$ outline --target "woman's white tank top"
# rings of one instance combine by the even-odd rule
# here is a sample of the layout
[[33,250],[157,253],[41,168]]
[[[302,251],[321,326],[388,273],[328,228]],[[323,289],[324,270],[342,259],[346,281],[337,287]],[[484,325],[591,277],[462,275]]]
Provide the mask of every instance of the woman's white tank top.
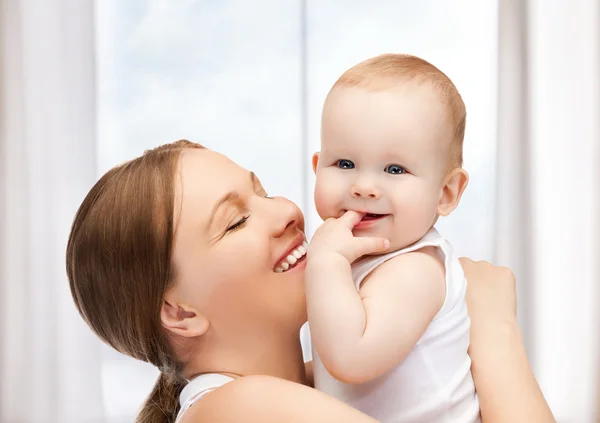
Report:
[[234,380],[231,377],[216,373],[200,375],[191,380],[184,388],[181,393],[179,399],[181,408],[176,419],[175,423],[179,423],[185,413],[192,405],[206,394]]

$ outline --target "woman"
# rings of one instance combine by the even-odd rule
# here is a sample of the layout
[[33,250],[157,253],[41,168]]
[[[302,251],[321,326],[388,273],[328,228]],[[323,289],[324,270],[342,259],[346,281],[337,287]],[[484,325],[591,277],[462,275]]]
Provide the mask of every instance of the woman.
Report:
[[[143,156],[107,172],[91,190],[76,215],[67,250],[67,271],[73,298],[83,318],[99,337],[122,353],[155,365],[163,372],[137,420],[144,423],[173,422],[177,416],[182,388],[198,375],[210,374],[220,380],[201,399],[182,395],[187,408],[180,416],[180,423],[271,422],[369,422],[374,420],[322,393],[308,387],[299,338],[300,326],[307,320],[303,279],[305,262],[301,254],[296,264],[283,271],[278,265],[293,250],[302,251],[304,220],[297,206],[285,198],[269,198],[256,177],[221,155],[184,140],[146,152]],[[508,271],[465,260],[466,274],[473,283],[469,290],[473,327],[473,369],[485,422],[551,421],[552,417],[530,371],[522,349],[514,316],[514,279]]]

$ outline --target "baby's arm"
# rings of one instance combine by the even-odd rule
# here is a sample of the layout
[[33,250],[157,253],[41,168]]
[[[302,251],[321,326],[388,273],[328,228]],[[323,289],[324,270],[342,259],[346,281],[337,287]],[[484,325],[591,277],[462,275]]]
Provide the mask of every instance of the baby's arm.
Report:
[[[319,254],[309,255],[306,274],[308,314],[313,343],[324,365],[332,376],[346,383],[363,383],[388,371],[409,353],[441,307],[445,296],[444,266],[433,248],[402,255],[390,260],[378,268],[363,285],[358,294],[351,277],[350,262],[347,255],[336,253],[334,243],[329,243],[329,248],[318,248]],[[345,244],[350,244],[347,238]]]

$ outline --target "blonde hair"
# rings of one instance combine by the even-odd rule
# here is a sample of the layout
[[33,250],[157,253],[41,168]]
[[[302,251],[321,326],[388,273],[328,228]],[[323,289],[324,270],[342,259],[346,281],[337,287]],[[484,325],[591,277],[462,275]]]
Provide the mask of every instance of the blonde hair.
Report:
[[463,101],[455,85],[445,74],[429,62],[415,56],[403,54],[384,54],[364,61],[347,70],[335,83],[329,93],[340,87],[358,87],[376,91],[396,88],[399,82],[405,82],[428,83],[437,91],[443,104],[447,107],[447,117],[453,131],[453,136],[451,146],[451,163],[453,167],[461,167],[463,162],[462,153],[466,122],[466,109]]

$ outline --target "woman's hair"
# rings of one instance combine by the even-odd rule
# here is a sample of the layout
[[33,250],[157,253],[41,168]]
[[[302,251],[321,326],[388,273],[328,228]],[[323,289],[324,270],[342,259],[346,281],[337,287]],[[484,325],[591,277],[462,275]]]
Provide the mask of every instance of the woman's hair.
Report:
[[66,265],[72,296],[78,310],[91,329],[105,342],[121,353],[152,364],[161,370],[161,374],[137,419],[138,423],[161,423],[174,421],[179,408],[179,395],[185,383],[180,374],[182,363],[177,360],[161,322],[160,313],[165,293],[175,278],[171,258],[174,230],[174,190],[180,154],[186,149],[203,147],[185,139],[144,152],[144,155],[110,170],[95,184],[82,203],[75,217],[67,246]]

